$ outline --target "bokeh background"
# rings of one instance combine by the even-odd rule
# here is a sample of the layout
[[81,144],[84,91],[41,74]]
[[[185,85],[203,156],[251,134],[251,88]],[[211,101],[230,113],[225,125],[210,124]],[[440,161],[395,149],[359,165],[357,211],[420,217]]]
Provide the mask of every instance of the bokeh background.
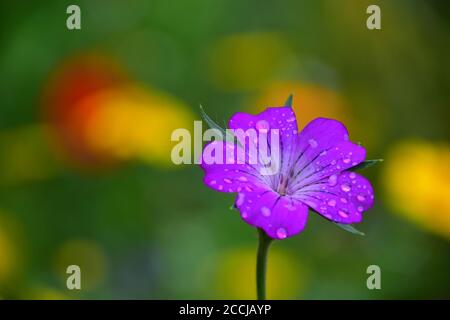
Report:
[[[230,209],[234,195],[213,192],[202,184],[202,171],[196,165],[176,166],[170,163],[171,133],[174,128],[189,127],[199,116],[200,103],[217,122],[225,122],[235,111],[258,112],[265,107],[281,105],[289,94],[294,93],[294,106],[301,127],[317,116],[340,119],[348,126],[352,140],[362,142],[368,151],[368,158],[385,158],[385,163],[362,172],[375,184],[376,204],[357,228],[367,233],[363,238],[346,232],[311,213],[306,230],[298,236],[274,244],[270,251],[268,297],[276,299],[375,299],[450,298],[450,156],[449,133],[450,69],[450,5],[444,1],[300,1],[184,0],[174,1],[2,1],[0,20],[0,297],[14,299],[197,299],[228,299],[255,298],[254,271],[257,234]],[[82,269],[82,291],[66,290],[66,266],[77,263]],[[366,7],[378,3],[382,14],[382,31],[366,29]],[[382,290],[366,289],[366,267],[372,264],[381,266]],[[77,3],[81,9],[81,30],[68,31],[66,7]]]

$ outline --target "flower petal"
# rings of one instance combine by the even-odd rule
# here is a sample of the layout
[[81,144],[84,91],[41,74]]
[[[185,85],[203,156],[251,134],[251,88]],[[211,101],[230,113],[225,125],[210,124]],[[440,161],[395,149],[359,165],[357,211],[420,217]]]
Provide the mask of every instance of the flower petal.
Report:
[[285,196],[281,196],[270,189],[259,188],[250,192],[244,191],[239,193],[236,199],[235,204],[241,213],[241,217],[250,225],[261,228],[272,238],[277,239],[282,239],[296,235],[303,230],[306,224],[308,211],[308,207],[298,200]]
[[369,181],[364,177],[353,172],[344,172],[338,175],[332,176],[314,184],[304,188],[296,194],[292,196],[301,201],[326,218],[335,222],[347,224],[360,222],[362,218],[362,213],[372,207],[374,196],[372,187]]
[[349,139],[348,132],[345,126],[340,122],[335,120],[323,118],[317,118],[309,123],[299,134],[299,140],[298,153],[291,165],[291,166],[296,168],[296,172],[305,167],[322,153],[328,150],[336,145]]
[[361,146],[348,141],[344,141],[339,143],[330,149],[325,150],[320,153],[314,158],[304,164],[303,167],[297,167],[294,171],[292,178],[294,180],[289,184],[288,192],[293,193],[324,178],[338,174],[364,161],[366,154],[365,149]]
[[[267,139],[270,150],[272,172],[268,175],[274,176],[271,182],[272,187],[276,187],[280,183],[279,179],[283,176],[286,176],[289,169],[289,165],[292,161],[298,152],[298,128],[295,114],[292,108],[288,107],[271,107],[257,115],[252,115],[244,113],[237,113],[229,120],[229,127],[232,129],[244,129],[242,130],[254,129],[259,133],[265,130],[267,133]],[[272,133],[274,138],[279,142],[276,145],[272,143]],[[241,143],[246,141],[238,138]]]
[[[204,148],[202,155],[201,168],[205,171],[204,183],[211,188],[223,192],[239,192],[244,189],[248,191],[254,190],[255,186],[268,184],[267,178],[260,176],[257,167],[246,164],[247,163],[239,164],[238,165],[236,147],[232,142],[218,141],[213,141]],[[222,154],[216,154],[219,150]]]

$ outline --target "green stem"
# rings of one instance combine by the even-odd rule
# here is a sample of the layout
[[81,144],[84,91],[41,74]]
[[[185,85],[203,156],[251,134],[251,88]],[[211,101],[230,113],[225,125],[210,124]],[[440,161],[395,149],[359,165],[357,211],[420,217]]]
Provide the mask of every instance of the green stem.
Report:
[[257,300],[266,300],[266,279],[267,259],[268,251],[270,244],[272,240],[263,230],[258,228],[259,238],[258,248],[257,255],[256,274],[257,292]]

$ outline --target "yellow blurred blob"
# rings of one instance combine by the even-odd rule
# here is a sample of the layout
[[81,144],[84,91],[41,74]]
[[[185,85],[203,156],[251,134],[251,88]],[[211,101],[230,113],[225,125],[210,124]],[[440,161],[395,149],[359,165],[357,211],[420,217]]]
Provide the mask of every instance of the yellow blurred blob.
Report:
[[47,133],[47,129],[45,125],[33,125],[25,127],[14,129],[0,134],[0,183],[18,183],[26,181],[33,181],[48,178],[54,175],[58,171],[57,157],[51,149]]
[[19,230],[16,228],[18,227],[15,221],[8,216],[1,213],[0,210],[0,290],[1,288],[1,284],[7,283],[11,283],[13,279],[17,273],[19,266],[20,252],[18,252],[17,237],[20,237]]
[[389,154],[385,162],[384,182],[389,201],[396,211],[420,226],[450,239],[450,146],[446,144],[434,144],[422,141],[406,141],[395,146]]
[[245,34],[238,34],[226,37],[219,41],[211,50],[209,58],[211,77],[214,83],[220,88],[226,90],[249,90],[259,88],[270,80],[275,76],[292,61],[292,53],[287,43],[280,34],[274,33],[247,33]]
[[[220,263],[217,267],[216,291],[221,299],[256,299],[256,248],[242,248],[226,253],[220,257]],[[296,263],[292,256],[285,251],[279,250],[275,244],[270,249],[267,270],[267,299],[297,299],[303,290],[305,285],[305,270]]]
[[317,85],[297,82],[285,82],[281,81],[272,83],[263,90],[263,93],[251,102],[251,108],[252,112],[260,112],[269,107],[282,106],[290,94],[294,95],[293,107],[297,117],[298,126],[301,129],[312,120],[319,117],[331,118],[343,122],[351,131],[351,127],[354,126],[354,122],[349,113],[348,108],[343,98],[335,91]]
[[85,240],[73,240],[61,246],[55,256],[55,268],[58,274],[61,278],[65,287],[67,278],[71,275],[66,273],[67,267],[71,265],[76,265],[80,267],[81,271],[81,286],[82,290],[89,290],[98,287],[105,280],[107,271],[107,261],[104,252],[96,243]]
[[98,152],[114,156],[119,159],[139,159],[152,164],[161,164],[166,165],[171,163],[170,154],[174,144],[171,140],[172,130],[179,128],[191,129],[194,117],[183,103],[172,97],[156,90],[137,86],[125,86],[117,89],[103,91],[84,100],[80,103],[97,105],[97,110],[90,118],[86,126],[86,139],[91,148]]

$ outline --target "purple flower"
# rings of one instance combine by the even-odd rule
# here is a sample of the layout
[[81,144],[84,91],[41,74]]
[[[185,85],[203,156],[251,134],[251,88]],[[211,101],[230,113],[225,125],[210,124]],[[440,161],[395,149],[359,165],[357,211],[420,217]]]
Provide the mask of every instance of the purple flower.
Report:
[[[296,235],[305,228],[309,207],[328,220],[341,224],[359,223],[362,219],[362,213],[372,207],[374,196],[370,182],[359,174],[348,170],[364,161],[366,152],[363,147],[351,142],[346,127],[338,121],[324,118],[312,120],[299,134],[295,114],[292,108],[288,107],[269,108],[257,115],[253,115],[239,112],[233,115],[229,122],[229,129],[253,129],[260,133],[267,133],[268,137],[274,134],[279,134],[279,143],[275,145],[268,139],[268,149],[273,153],[278,151],[280,156],[276,160],[277,172],[272,175],[263,174],[261,169],[267,166],[258,156],[256,163],[250,163],[246,148],[245,164],[237,161],[237,151],[232,154],[234,161],[224,161],[220,163],[205,161],[209,154],[206,149],[222,150],[223,157],[228,157],[226,150],[238,150],[237,145],[244,146],[248,139],[237,137],[239,144],[228,141],[214,141],[204,147],[201,167],[205,171],[204,182],[207,186],[218,191],[238,193],[234,205],[240,212],[242,219],[250,225],[263,229],[272,239],[283,239]],[[261,145],[261,141],[254,140],[254,144]]]

